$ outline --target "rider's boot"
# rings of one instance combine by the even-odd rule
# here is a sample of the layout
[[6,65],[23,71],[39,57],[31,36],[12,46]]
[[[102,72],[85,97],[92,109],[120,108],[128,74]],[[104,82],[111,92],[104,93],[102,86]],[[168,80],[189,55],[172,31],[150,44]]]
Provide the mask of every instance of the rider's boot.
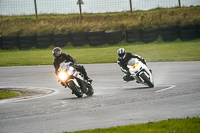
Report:
[[152,70],[150,69],[149,70],[152,74]]

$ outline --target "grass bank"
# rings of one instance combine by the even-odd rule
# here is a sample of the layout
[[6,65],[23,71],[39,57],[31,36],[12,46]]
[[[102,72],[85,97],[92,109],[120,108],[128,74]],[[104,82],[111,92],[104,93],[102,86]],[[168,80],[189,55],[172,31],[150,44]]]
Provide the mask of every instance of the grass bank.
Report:
[[[88,45],[81,47],[74,47],[69,44],[61,50],[65,53],[69,53],[73,58],[77,59],[79,64],[102,63],[116,63],[118,56],[116,52],[119,47],[124,47],[126,51],[141,55],[143,57],[149,62],[157,62],[180,61],[200,61],[200,53],[199,55],[200,47],[200,39],[192,41],[184,42],[177,40],[174,42],[167,43],[163,42],[156,42],[145,44],[139,42],[134,44],[129,44],[124,41],[114,46],[110,46],[106,44],[102,46],[97,47],[93,47]],[[48,47],[50,48],[45,49],[41,49],[21,50],[0,50],[0,66],[14,66],[35,65],[51,65],[54,58],[51,52],[52,52],[53,46]]]
[[131,14],[130,12],[112,13],[92,14],[84,14],[81,16],[78,14],[68,14],[64,15],[54,14],[39,15],[37,20],[34,15],[14,16],[0,16],[0,35],[4,36],[27,35],[37,34],[52,33],[68,33],[80,31],[102,31],[100,30],[109,31],[122,30],[123,32],[127,29],[145,29],[160,28],[173,25],[181,25],[196,24],[200,24],[200,14],[199,16],[200,9],[200,5],[195,7],[184,7],[180,8],[176,7],[172,8],[158,8],[146,11],[135,11]]
[[149,122],[145,124],[128,125],[124,126],[113,127],[109,128],[101,129],[87,130],[71,132],[63,132],[66,133],[199,133],[200,131],[200,118],[198,117],[192,117],[194,118],[176,119],[170,119],[162,121],[156,122]]

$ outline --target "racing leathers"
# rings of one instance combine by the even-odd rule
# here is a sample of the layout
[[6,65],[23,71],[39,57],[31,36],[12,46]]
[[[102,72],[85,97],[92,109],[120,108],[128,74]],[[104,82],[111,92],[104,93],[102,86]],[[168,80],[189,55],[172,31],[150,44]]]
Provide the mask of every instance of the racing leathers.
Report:
[[55,74],[57,75],[58,74],[58,70],[61,63],[65,61],[66,62],[72,62],[73,63],[73,67],[84,75],[84,79],[87,80],[90,78],[88,77],[86,72],[84,66],[80,65],[77,65],[77,60],[71,57],[69,54],[65,53],[61,53],[60,56],[54,58],[53,64],[55,69]]

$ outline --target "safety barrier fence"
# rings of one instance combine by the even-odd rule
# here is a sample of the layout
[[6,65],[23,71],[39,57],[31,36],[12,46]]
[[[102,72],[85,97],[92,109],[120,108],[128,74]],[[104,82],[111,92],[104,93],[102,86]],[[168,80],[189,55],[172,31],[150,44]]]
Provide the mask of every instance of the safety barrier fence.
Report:
[[10,36],[0,37],[0,45],[1,49],[13,49],[17,48],[22,50],[26,50],[32,48],[30,47],[35,47],[38,49],[43,49],[47,48],[51,45],[54,45],[56,47],[62,47],[66,46],[69,42],[74,46],[82,46],[86,44],[88,44],[91,46],[99,46],[107,43],[110,45],[114,45],[124,40],[129,43],[133,44],[138,41],[146,43],[157,41],[156,40],[160,37],[158,36],[162,37],[163,41],[167,42],[171,42],[174,41],[179,38],[183,41],[188,41],[200,38],[200,24],[198,25],[189,25],[181,26],[177,25],[166,27],[160,29],[142,30],[126,30],[124,35],[122,31],[116,31],[108,32],[104,31],[82,32],[76,32],[68,34],[44,34],[30,35],[14,36]]
[[160,7],[161,8],[165,8],[189,6],[195,6],[200,5],[200,1],[198,0],[0,0],[0,15],[26,15],[35,14],[37,19],[38,14],[70,14],[78,13],[82,16],[82,13],[98,13],[113,12],[132,11],[130,12],[137,10],[147,10]]

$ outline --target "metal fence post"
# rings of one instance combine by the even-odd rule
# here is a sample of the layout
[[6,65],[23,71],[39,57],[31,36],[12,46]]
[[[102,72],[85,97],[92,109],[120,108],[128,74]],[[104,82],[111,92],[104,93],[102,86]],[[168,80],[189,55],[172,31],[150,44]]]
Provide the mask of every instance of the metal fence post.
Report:
[[35,10],[36,18],[37,20],[37,7],[36,0],[34,0]]
[[178,0],[179,4],[179,9],[181,7],[181,3],[180,0]]
[[79,5],[80,15],[82,16],[81,4],[81,0],[77,0],[79,1]]
[[130,9],[132,15],[132,1],[130,0]]

